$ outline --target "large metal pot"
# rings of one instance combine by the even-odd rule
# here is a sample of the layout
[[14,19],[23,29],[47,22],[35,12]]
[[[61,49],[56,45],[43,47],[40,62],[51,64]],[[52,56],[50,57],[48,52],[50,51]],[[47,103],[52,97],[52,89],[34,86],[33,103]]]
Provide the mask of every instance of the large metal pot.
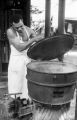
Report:
[[64,85],[62,86],[67,86],[72,84],[76,82],[77,78],[77,67],[75,65],[68,63],[55,62],[51,62],[47,61],[49,62],[32,62],[27,65],[27,79],[32,82],[38,84],[38,83],[42,85],[54,86],[57,87],[55,86],[60,86]]
[[69,102],[73,97],[74,92],[75,88],[75,84],[77,79],[77,68],[73,65],[68,63],[54,62],[32,62],[27,65],[27,73],[28,85],[28,89],[30,97],[34,100],[41,103],[46,104],[54,104],[52,105],[59,104],[63,104]]
[[[49,60],[62,57],[66,52],[72,48],[74,41],[73,37],[70,35],[59,35],[59,36],[48,38],[45,39],[31,46],[28,51],[27,54],[29,57],[35,60],[37,60],[37,62],[32,62],[27,65],[27,71],[28,87],[28,91],[31,98],[35,101],[45,104],[49,104],[56,105],[68,103],[73,97],[74,92],[75,88],[75,86],[77,78],[77,70],[76,66],[73,65],[69,63],[57,62],[50,62],[45,60]],[[43,61],[38,62],[38,59],[43,60]]]

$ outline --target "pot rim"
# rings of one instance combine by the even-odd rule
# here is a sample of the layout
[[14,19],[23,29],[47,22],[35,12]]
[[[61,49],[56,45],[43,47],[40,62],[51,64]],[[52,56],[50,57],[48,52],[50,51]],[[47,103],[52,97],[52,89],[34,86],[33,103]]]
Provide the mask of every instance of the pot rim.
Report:
[[[67,62],[57,62],[53,61],[55,62],[49,61],[33,61],[31,62],[26,65],[27,69],[28,69],[35,72],[40,73],[46,74],[59,75],[63,75],[70,74],[77,73],[77,66],[75,64]],[[63,72],[57,73],[58,72],[54,73],[53,72],[51,73],[45,72],[43,71],[39,71],[35,69],[32,69],[30,66],[30,64],[34,63],[32,64],[37,63],[46,63],[57,64],[55,63],[60,64],[65,64],[65,63],[70,65],[74,67],[76,69],[74,71],[62,73]]]

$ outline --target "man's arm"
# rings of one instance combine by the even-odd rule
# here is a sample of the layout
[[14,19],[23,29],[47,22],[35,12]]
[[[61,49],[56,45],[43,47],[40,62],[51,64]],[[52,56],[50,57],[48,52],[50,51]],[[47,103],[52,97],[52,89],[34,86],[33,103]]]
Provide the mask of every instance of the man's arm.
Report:
[[36,36],[35,32],[30,28],[26,26],[23,26],[21,31],[23,32],[19,33],[20,35],[21,37],[22,35],[23,41],[26,41],[27,35],[26,30],[28,32],[28,36],[30,39]]
[[[28,49],[26,48],[30,47],[33,42],[36,42],[42,39],[44,37],[38,36],[36,36],[29,41],[25,41],[24,43],[20,43],[19,37],[17,37],[13,39],[10,39],[8,36],[9,42],[9,43],[13,45],[18,51],[22,51]],[[10,30],[11,29],[7,30],[7,37],[10,33]]]
[[19,37],[18,39],[16,36],[16,39],[9,39],[9,43],[13,45],[17,50],[21,52],[21,51],[25,50],[29,47],[30,47],[32,43],[38,41],[42,39],[39,35],[37,38],[37,36],[33,38],[29,41],[25,41],[24,43],[20,43]]
[[30,38],[32,38],[36,36],[36,34],[31,28],[27,27],[28,31],[30,35]]
[[31,39],[31,41],[27,41],[23,43],[20,43],[19,40],[15,39],[9,39],[10,44],[12,44],[17,50],[21,52],[21,51],[26,50],[34,41],[35,43],[35,39]]

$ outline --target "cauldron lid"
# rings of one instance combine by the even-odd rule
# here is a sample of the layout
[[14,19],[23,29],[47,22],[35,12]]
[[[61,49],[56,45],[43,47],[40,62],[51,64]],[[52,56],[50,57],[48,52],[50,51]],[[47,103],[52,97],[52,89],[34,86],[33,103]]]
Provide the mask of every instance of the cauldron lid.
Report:
[[71,35],[65,34],[61,35],[52,37],[46,38],[34,44],[28,49],[27,53],[28,57],[34,60],[49,60],[61,57],[63,55],[72,48],[74,41],[74,39]]

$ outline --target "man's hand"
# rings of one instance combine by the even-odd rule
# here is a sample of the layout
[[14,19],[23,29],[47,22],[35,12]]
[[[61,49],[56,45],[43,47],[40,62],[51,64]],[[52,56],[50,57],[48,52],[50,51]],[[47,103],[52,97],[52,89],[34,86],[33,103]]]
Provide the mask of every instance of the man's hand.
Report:
[[18,31],[19,35],[23,37],[24,36],[26,32],[25,33],[25,28],[23,27],[19,28]]
[[45,38],[41,35],[35,37],[35,42],[37,42]]

